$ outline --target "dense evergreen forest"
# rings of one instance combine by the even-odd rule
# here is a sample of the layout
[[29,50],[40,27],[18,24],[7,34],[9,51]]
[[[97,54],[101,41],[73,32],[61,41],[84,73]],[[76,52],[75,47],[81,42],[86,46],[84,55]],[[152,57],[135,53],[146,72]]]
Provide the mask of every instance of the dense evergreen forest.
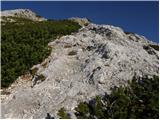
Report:
[[[159,117],[159,77],[157,76],[153,76],[153,78],[149,78],[145,77],[141,79],[137,78],[139,79],[133,78],[133,80],[127,84],[129,84],[129,85],[125,87],[117,87],[113,88],[111,94],[107,94],[104,96],[97,96],[91,100],[87,102],[81,102],[75,109],[75,114],[77,118],[82,119],[158,119]],[[64,108],[61,108],[57,114],[61,117],[59,118],[65,119],[70,118],[70,116]]]
[[11,17],[11,19],[13,19],[17,22],[10,22],[2,23],[1,44],[1,74],[2,74],[1,79],[1,84],[2,88],[7,87],[16,80],[17,77],[29,71],[29,70],[32,66],[41,62],[49,55],[51,50],[48,48],[47,44],[51,41],[52,41],[58,36],[66,35],[76,31],[81,27],[76,23],[68,20],[61,20],[57,21],[53,20],[38,22],[37,22],[22,18]]

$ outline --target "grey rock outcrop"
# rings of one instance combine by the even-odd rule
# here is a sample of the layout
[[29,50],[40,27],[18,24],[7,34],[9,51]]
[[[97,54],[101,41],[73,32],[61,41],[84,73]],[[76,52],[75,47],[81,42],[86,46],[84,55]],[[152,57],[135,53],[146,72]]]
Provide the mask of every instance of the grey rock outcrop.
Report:
[[48,44],[52,49],[51,55],[44,61],[47,65],[39,64],[34,66],[34,68],[37,68],[36,74],[45,76],[45,80],[35,85],[32,88],[27,85],[32,83],[28,80],[27,84],[19,85],[15,86],[11,91],[11,94],[4,99],[2,103],[2,118],[45,118],[49,114],[54,117],[58,119],[57,112],[63,106],[67,111],[72,113],[74,109],[79,102],[89,100],[97,95],[104,95],[107,91],[107,93],[111,93],[110,88],[115,87],[113,86],[127,85],[127,81],[131,80],[133,76],[140,77],[144,75],[148,75],[149,77],[153,75],[158,75],[159,69],[159,56],[158,51],[151,47],[147,48],[153,51],[151,55],[143,46],[157,45],[155,43],[151,42],[144,37],[136,34],[126,34],[121,28],[108,25],[102,25],[90,24],[82,28],[78,32],[71,35],[64,36]]
[[1,11],[1,21],[4,22],[8,21],[12,22],[16,22],[14,18],[12,17],[24,18],[29,19],[35,21],[42,21],[46,20],[46,19],[38,15],[32,11],[28,9],[16,9],[14,10],[7,10]]

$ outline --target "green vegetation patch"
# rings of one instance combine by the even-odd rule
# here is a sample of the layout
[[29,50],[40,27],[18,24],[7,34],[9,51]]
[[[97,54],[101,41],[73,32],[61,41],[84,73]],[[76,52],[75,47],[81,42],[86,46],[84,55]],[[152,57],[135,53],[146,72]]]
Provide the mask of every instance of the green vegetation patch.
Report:
[[75,115],[80,119],[89,119],[87,118],[94,119],[121,119],[131,119],[129,118],[136,119],[158,119],[159,117],[159,77],[157,76],[153,76],[153,78],[149,78],[145,77],[141,79],[138,79],[134,78],[129,84],[127,87],[117,87],[113,88],[111,93],[110,95],[106,94],[105,96],[98,96],[88,102],[82,102],[74,109],[76,110]]
[[7,16],[2,16],[2,19],[5,20],[1,22],[3,23],[3,22],[7,24],[11,22],[14,23],[20,24],[23,23],[24,24],[25,23],[32,22],[36,22],[30,19],[19,17],[8,16],[6,17]]
[[[80,27],[77,23],[67,20],[63,20],[57,21],[53,20],[40,22],[34,22],[30,20],[27,20],[23,18],[13,18],[17,21],[14,23],[6,22],[3,26],[2,24],[1,43],[1,60],[2,78],[1,82],[2,88],[7,87],[16,80],[17,77],[21,75],[26,73],[33,65],[40,63],[49,55],[51,51],[48,47],[48,43],[52,41],[58,36],[67,35],[77,31]],[[19,22],[17,22],[18,19]]]
[[60,119],[69,119],[70,118],[69,114],[67,114],[65,109],[63,108],[61,108],[58,112],[58,116],[60,116]]

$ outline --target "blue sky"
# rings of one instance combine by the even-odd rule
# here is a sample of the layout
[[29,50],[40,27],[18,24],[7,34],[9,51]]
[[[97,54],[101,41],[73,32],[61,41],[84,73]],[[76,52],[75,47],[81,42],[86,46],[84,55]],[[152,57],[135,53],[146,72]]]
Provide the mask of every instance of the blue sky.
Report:
[[59,2],[53,1],[7,1],[3,2],[1,2],[1,9],[4,10],[20,8],[25,8],[33,10],[33,11],[42,16],[46,18],[53,19],[63,19],[73,17],[86,17],[92,20],[92,22],[99,24],[108,24],[116,26],[118,26],[124,29],[124,31],[133,32],[144,36],[150,40],[151,40],[158,43],[159,41],[159,30],[158,32],[159,24],[158,1],[105,1],[74,1],[66,1],[68,2],[60,1]]

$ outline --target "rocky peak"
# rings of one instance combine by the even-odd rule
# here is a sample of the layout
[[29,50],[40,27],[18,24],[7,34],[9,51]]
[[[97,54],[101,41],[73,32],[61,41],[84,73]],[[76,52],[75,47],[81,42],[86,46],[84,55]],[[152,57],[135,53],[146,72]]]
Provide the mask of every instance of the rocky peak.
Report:
[[[116,86],[127,85],[128,81],[135,77],[143,77],[144,75],[149,77],[153,75],[158,75],[159,71],[159,57],[158,50],[153,46],[159,46],[154,43],[149,41],[142,36],[136,34],[124,32],[121,28],[108,25],[98,25],[90,23],[90,24],[81,28],[78,32],[71,35],[67,35],[47,44],[53,49],[50,55],[45,61],[40,64],[33,66],[32,70],[36,70],[36,74],[33,76],[32,81],[28,81],[27,84],[19,85],[15,85],[10,94],[2,103],[2,118],[45,118],[48,112],[49,113],[56,118],[58,118],[57,114],[56,114],[59,109],[63,107],[71,113],[79,102],[89,100],[93,97],[97,95],[104,95],[106,92],[110,94],[110,89]],[[43,76],[43,81],[40,77],[37,80],[38,76]],[[21,81],[21,78],[18,79]]]
[[32,11],[28,9],[16,9],[14,10],[7,10],[1,11],[1,17],[3,22],[5,20],[2,18],[9,17],[13,17],[24,18],[29,19],[35,21],[42,21],[47,19],[43,18]]

